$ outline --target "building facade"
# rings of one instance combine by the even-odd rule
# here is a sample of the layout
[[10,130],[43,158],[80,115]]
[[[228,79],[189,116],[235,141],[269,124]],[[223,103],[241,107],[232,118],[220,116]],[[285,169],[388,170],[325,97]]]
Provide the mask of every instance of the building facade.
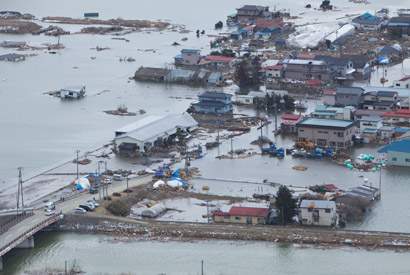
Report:
[[283,114],[281,118],[281,128],[282,132],[296,134],[297,132],[296,124],[303,119],[303,116],[301,115],[289,114]]
[[302,200],[300,207],[300,214],[299,214],[302,225],[325,226],[332,226],[336,224],[336,218],[337,220],[336,211],[336,205],[334,201],[309,200]]
[[410,110],[406,109],[398,109],[398,110],[390,112],[386,112],[382,114],[383,122],[384,125],[395,125],[399,124],[408,123],[410,122]]
[[212,214],[215,223],[228,223],[249,224],[265,224],[269,213],[269,208],[264,208],[242,207],[237,207],[233,206],[228,212],[214,211]]
[[335,97],[335,102],[337,106],[350,106],[359,107],[362,101],[362,96],[364,91],[365,90],[359,87],[339,87],[336,92]]
[[308,139],[320,147],[327,147],[341,149],[345,149],[353,145],[353,136],[357,129],[355,121],[349,120],[321,119],[323,118],[305,118],[296,124],[298,137],[298,141],[304,141]]
[[232,106],[233,104],[231,99],[232,95],[224,93],[216,92],[211,92],[207,91],[199,95],[199,102],[192,103],[191,106],[194,108],[195,112],[204,113],[211,113],[222,114],[232,112]]
[[309,60],[304,60],[292,59],[285,62],[284,60],[285,76],[286,78],[293,79],[305,80],[312,79],[318,79],[324,81],[330,81],[333,77],[333,73],[328,69],[328,65],[325,61]]

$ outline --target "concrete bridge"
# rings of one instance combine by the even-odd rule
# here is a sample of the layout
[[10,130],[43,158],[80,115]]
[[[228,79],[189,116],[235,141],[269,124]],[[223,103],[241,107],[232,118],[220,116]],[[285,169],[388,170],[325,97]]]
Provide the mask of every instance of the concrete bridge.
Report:
[[[14,248],[30,248],[34,247],[34,234],[49,225],[61,219],[62,214],[57,214],[50,216],[45,216],[43,208],[29,213],[25,215],[28,216],[22,221],[17,221],[10,226],[4,225],[2,226],[1,230],[4,231],[1,235],[0,242],[0,271],[3,269],[2,256]],[[7,226],[7,228],[3,227]]]

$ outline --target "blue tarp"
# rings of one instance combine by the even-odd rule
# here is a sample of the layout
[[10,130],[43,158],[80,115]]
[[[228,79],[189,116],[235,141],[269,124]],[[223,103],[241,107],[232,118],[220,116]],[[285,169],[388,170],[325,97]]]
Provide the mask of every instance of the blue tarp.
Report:
[[179,178],[178,177],[174,177],[168,180],[169,181],[175,180],[178,181],[182,184],[183,187],[187,186],[186,185],[186,183]]
[[78,184],[76,188],[76,190],[82,190],[83,188],[81,184]]
[[390,59],[387,57],[384,57],[377,59],[377,62],[381,64],[388,64],[390,63]]
[[179,168],[175,170],[173,174],[173,177],[179,177],[179,171],[180,169]]
[[98,175],[90,174],[86,176],[83,177],[86,178],[87,178],[91,176],[92,177],[97,178],[103,176],[102,174],[96,174]]

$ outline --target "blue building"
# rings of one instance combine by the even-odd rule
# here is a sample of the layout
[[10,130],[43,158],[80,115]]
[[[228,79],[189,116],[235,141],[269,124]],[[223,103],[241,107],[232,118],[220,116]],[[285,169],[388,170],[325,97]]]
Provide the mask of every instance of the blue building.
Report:
[[212,113],[223,114],[228,113],[232,111],[232,95],[224,93],[218,92],[211,92],[207,91],[199,95],[199,101],[191,104],[195,111],[195,112],[206,113]]
[[410,140],[402,140],[400,141],[396,141],[382,148],[377,152],[380,153],[387,153],[387,160],[388,164],[396,166],[410,166]]

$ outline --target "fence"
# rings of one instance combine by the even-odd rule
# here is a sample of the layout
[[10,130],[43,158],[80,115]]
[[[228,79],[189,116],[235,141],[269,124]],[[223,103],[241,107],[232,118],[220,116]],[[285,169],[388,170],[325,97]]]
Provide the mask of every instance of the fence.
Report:
[[34,215],[34,212],[28,212],[30,213],[26,213],[16,216],[12,219],[1,225],[0,226],[0,235],[7,231],[8,230],[12,227],[25,219]]

